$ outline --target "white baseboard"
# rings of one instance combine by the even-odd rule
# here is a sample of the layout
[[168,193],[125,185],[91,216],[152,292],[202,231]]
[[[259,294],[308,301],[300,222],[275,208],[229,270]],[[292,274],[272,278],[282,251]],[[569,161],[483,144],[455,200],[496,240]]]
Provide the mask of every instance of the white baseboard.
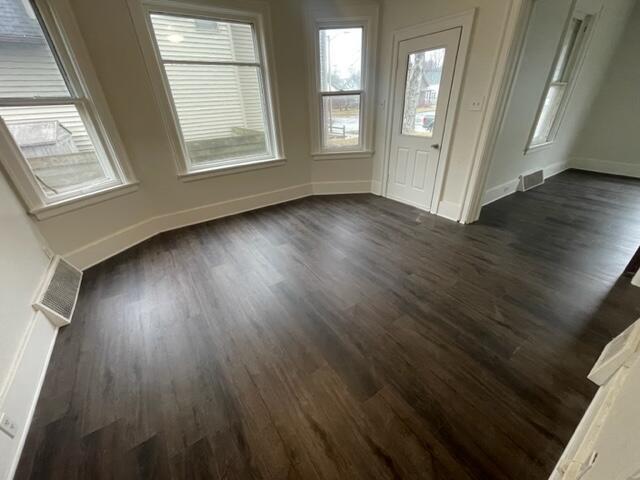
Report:
[[460,220],[461,210],[461,205],[457,203],[445,201],[440,201],[438,205],[437,215],[448,219],[457,222]]
[[519,178],[517,178],[491,188],[485,191],[482,201],[482,206],[485,206],[493,202],[512,194],[516,192],[519,182]]
[[[519,184],[520,179],[519,176],[509,181],[486,190],[483,196],[482,205],[483,207],[493,202],[512,194],[516,192]],[[569,162],[558,162],[543,168],[544,178],[547,179],[564,171],[571,167],[570,166]],[[522,175],[523,175],[528,172],[523,172]]]
[[371,181],[365,181],[321,182],[309,183],[221,202],[153,217],[118,231],[73,251],[67,253],[62,256],[74,265],[83,270],[88,268],[141,242],[160,233],[179,228],[289,201],[316,194],[330,194],[371,193]]
[[7,413],[18,425],[17,435],[12,439],[0,431],[0,479],[7,480],[13,478],[26,438],[33,416],[55,341],[58,329],[50,323],[42,313],[36,312],[32,318],[11,372],[11,377],[0,407],[0,411]]
[[372,193],[372,185],[370,180],[363,180],[361,181],[342,181],[320,182],[312,182],[312,194],[317,195],[345,194],[350,193]]
[[380,196],[382,195],[382,184],[381,182],[376,180],[372,180],[371,183],[371,193]]
[[640,178],[640,163],[629,163],[613,162],[599,159],[584,157],[572,157],[570,160],[570,164],[571,168],[609,174]]

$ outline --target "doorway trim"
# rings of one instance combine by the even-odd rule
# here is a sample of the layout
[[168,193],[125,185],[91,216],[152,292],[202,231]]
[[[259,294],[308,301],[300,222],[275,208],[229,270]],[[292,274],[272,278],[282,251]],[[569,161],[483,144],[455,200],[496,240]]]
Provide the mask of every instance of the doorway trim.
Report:
[[437,213],[443,187],[453,129],[459,108],[460,93],[474,21],[476,13],[476,7],[460,13],[397,30],[393,33],[392,42],[392,61],[390,70],[389,87],[387,94],[387,103],[384,154],[382,184],[382,195],[387,198],[387,190],[389,174],[393,123],[393,113],[395,105],[396,77],[398,67],[400,42],[427,35],[459,27],[462,29],[455,65],[453,82],[445,120],[444,133],[441,151],[437,167],[434,189],[429,210],[432,213]]

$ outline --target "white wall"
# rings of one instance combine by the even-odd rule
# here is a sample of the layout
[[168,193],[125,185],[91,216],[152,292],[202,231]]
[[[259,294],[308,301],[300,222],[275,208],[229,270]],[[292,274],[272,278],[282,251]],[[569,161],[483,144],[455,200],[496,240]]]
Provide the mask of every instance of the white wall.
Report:
[[8,414],[18,424],[18,434],[13,440],[0,431],[0,479],[7,478],[15,463],[35,401],[36,397],[55,337],[56,330],[47,320],[31,308],[33,297],[47,268],[49,261],[42,248],[40,239],[14,193],[10,188],[2,172],[0,175],[0,386],[0,411]]
[[4,176],[0,176],[0,247],[0,396],[0,405],[4,397],[13,361],[17,354],[30,322],[34,315],[31,305],[35,293],[49,260],[45,254],[31,221],[26,215],[22,206],[9,186]]
[[515,191],[519,174],[539,169],[545,169],[547,176],[567,168],[578,134],[587,118],[590,107],[598,91],[609,61],[619,40],[635,0],[578,0],[578,7],[592,11],[601,10],[569,103],[555,141],[550,147],[524,154],[526,145],[562,33],[571,5],[571,0],[536,0],[525,42],[524,53],[514,84],[512,95],[497,143],[486,186],[485,203]]
[[440,205],[445,205],[449,217],[459,218],[467,188],[468,177],[476,151],[481,128],[485,119],[482,111],[470,111],[471,100],[487,97],[494,80],[493,76],[510,4],[504,0],[407,0],[400,2],[396,0],[383,0],[378,79],[378,108],[376,116],[377,129],[373,167],[373,184],[380,186],[383,179],[384,149],[384,132],[387,127],[386,99],[391,76],[392,42],[393,33],[398,29],[466,11],[475,7],[477,11],[463,82],[459,109],[449,154],[449,161]]
[[640,2],[636,2],[624,33],[604,73],[604,79],[573,146],[571,153],[572,165],[581,168],[609,173],[640,177],[640,135],[638,135],[638,112],[640,112]]

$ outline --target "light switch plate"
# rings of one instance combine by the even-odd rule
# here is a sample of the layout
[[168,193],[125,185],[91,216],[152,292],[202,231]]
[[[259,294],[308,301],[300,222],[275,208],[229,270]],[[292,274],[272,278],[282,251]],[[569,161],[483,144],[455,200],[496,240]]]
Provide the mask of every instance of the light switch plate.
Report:
[[17,433],[17,425],[5,412],[0,415],[0,429],[7,434],[10,438],[14,438]]

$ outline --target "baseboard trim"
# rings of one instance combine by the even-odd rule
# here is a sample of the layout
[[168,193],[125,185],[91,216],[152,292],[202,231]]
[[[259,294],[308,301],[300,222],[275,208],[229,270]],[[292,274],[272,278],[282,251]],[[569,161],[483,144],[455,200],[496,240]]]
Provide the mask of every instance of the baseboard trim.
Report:
[[382,184],[381,182],[376,180],[372,180],[371,185],[371,193],[380,196],[382,195]]
[[601,173],[631,177],[640,178],[640,164],[634,164],[608,161],[599,159],[584,157],[572,157],[570,160],[570,164],[571,168]]
[[[521,178],[519,176],[509,181],[486,190],[482,200],[482,206],[485,206],[496,201],[512,194],[516,192]],[[544,176],[545,180],[572,167],[569,162],[558,162],[543,168]],[[524,175],[527,172],[523,172]]]
[[346,181],[324,182],[312,182],[312,194],[317,195],[345,194],[352,193],[372,193],[372,182],[369,180],[363,180],[359,181]]
[[298,185],[281,189],[170,213],[153,217],[115,232],[98,240],[62,255],[65,259],[80,269],[85,270],[160,233],[261,208],[286,202],[313,195],[371,193],[371,181],[366,179],[361,181],[317,182]]
[[508,196],[516,192],[519,183],[519,179],[517,178],[491,188],[485,191],[482,201],[482,206],[485,206],[507,196]]
[[0,434],[0,479],[9,480],[13,477],[19,461],[33,417],[57,335],[58,329],[50,323],[42,313],[36,312],[32,318],[24,337],[23,343],[16,358],[0,410],[9,413],[19,426],[17,437],[11,439],[4,434]]

